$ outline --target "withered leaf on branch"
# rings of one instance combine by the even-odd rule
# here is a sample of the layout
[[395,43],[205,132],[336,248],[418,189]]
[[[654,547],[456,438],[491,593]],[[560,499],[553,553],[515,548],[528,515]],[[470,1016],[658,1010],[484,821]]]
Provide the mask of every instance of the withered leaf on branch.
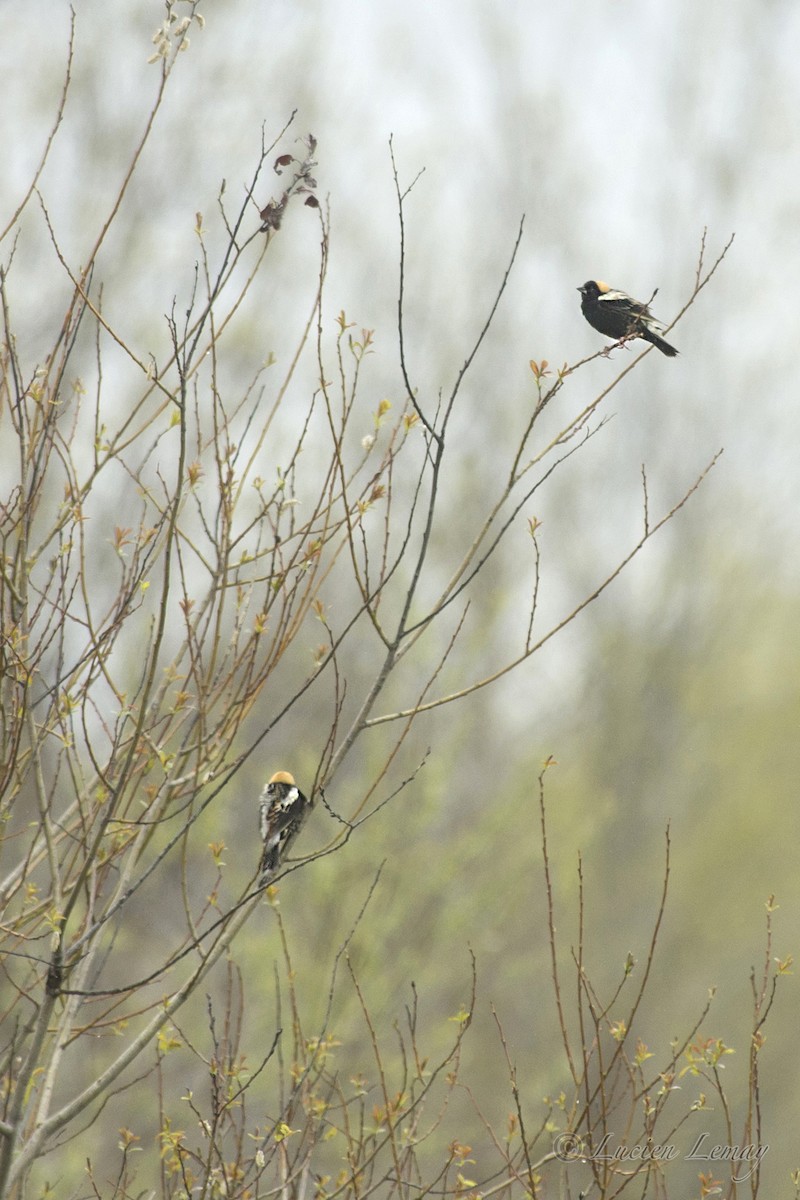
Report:
[[[280,228],[290,198],[294,195],[312,193],[317,188],[317,180],[311,173],[312,168],[316,166],[313,156],[317,145],[317,139],[309,133],[303,141],[306,149],[306,157],[301,161],[289,153],[279,155],[272,166],[277,175],[282,175],[287,167],[295,164],[294,177],[278,200],[272,198],[259,213],[262,222],[260,232],[269,232]],[[305,204],[311,207],[319,207],[319,201],[312,195],[308,195]]]
[[288,193],[284,193],[279,201],[271,200],[260,212],[260,217],[262,221],[261,231],[278,230],[280,227],[288,199]]

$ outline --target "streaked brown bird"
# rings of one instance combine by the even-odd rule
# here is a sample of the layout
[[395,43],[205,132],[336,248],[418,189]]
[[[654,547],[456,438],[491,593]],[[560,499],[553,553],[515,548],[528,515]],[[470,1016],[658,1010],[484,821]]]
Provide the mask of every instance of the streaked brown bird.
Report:
[[259,869],[259,887],[266,887],[282,865],[290,847],[297,835],[312,805],[298,788],[292,775],[285,771],[279,771],[272,776],[263,791],[260,801],[260,830],[263,846]]
[[583,314],[590,325],[604,335],[619,341],[635,337],[643,338],[654,345],[666,356],[673,357],[679,352],[661,337],[665,327],[652,315],[647,305],[634,299],[626,293],[611,288],[602,281],[590,280],[577,289],[581,294],[581,306]]

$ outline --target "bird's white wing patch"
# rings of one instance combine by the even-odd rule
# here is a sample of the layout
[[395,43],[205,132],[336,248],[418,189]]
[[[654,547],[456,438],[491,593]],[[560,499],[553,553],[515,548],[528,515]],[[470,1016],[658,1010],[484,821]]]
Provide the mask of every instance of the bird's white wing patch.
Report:
[[294,785],[279,802],[273,806],[275,810],[287,811],[292,807],[299,797],[299,789]]

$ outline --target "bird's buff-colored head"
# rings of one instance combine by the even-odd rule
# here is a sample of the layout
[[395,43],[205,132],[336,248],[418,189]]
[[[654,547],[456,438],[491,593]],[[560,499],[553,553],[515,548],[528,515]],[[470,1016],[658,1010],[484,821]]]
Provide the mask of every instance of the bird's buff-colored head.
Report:
[[273,775],[269,781],[270,784],[277,783],[284,783],[295,787],[295,781],[293,776],[289,772],[283,771],[278,771]]

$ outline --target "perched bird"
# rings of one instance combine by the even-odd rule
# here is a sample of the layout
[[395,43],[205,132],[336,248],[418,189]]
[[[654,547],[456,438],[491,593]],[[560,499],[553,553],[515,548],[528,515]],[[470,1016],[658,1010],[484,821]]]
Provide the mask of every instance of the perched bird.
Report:
[[280,867],[289,848],[297,835],[304,820],[311,808],[311,804],[298,788],[292,775],[284,771],[279,771],[271,777],[264,789],[260,801],[260,832],[263,843],[263,849],[259,869],[259,887],[265,887]]
[[666,356],[675,357],[679,352],[662,338],[664,326],[654,318],[646,304],[637,301],[622,291],[611,289],[605,282],[590,280],[580,287],[582,312],[587,321],[597,330],[608,337],[620,340],[632,337],[641,337],[654,345]]

